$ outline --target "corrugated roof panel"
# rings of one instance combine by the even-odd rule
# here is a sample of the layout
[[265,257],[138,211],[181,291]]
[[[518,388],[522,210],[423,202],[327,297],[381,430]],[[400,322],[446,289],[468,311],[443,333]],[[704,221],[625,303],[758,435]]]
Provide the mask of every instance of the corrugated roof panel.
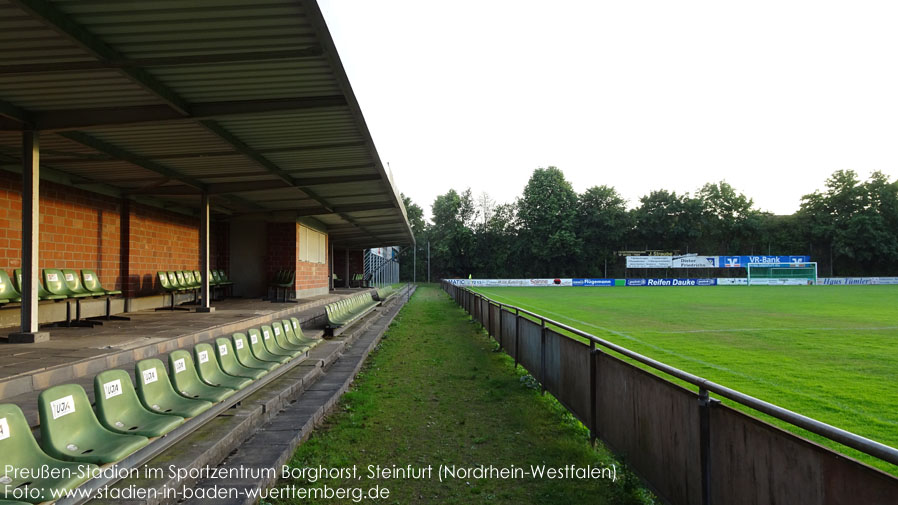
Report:
[[234,152],[232,146],[204,127],[195,123],[167,123],[136,126],[121,128],[92,129],[85,132],[90,135],[144,157],[151,158],[182,154],[189,155],[206,152]]

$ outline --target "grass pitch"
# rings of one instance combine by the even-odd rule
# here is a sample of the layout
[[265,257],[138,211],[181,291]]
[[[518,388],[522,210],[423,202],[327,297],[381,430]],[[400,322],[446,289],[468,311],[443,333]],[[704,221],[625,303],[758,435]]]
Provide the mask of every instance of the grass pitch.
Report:
[[[775,404],[894,447],[898,447],[898,286],[736,286],[732,287],[481,288],[477,290],[495,300],[517,306],[580,329],[676,367]],[[794,428],[790,429],[896,475],[898,468]]]

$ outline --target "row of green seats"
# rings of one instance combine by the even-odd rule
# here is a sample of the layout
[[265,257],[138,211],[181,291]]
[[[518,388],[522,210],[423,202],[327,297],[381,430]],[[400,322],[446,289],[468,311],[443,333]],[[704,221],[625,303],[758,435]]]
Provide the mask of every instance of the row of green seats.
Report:
[[[97,275],[93,270],[85,269],[80,270],[68,269],[48,269],[42,269],[43,283],[39,279],[37,288],[39,300],[60,300],[111,296],[121,294],[120,290],[108,290],[102,286]],[[0,270],[0,304],[20,302],[23,283],[22,269],[14,269],[15,286],[11,281],[5,270]]]
[[[52,493],[74,489],[91,477],[80,470],[119,461],[232,395],[273,370],[304,354],[319,342],[303,335],[298,319],[290,318],[218,339],[213,343],[197,343],[192,352],[177,350],[168,354],[168,371],[161,360],[154,358],[139,361],[135,366],[136,389],[127,372],[117,369],[101,372],[94,379],[95,412],[83,388],[76,384],[54,386],[43,391],[38,398],[41,441],[38,445],[20,408],[13,404],[0,404],[0,454],[4,454],[4,463],[0,468],[0,499],[22,498],[37,503],[54,499]],[[43,477],[33,474],[42,469],[54,470]]]
[[375,295],[377,300],[381,302],[386,301],[397,293],[397,290],[391,286],[387,286],[382,288],[377,289]]
[[376,307],[378,302],[373,299],[370,291],[364,293],[340,300],[325,306],[326,316],[328,321],[327,326],[330,334],[334,328],[350,324],[365,315]]
[[279,299],[280,291],[283,290],[283,301],[287,302],[289,291],[294,290],[295,280],[295,270],[284,269],[286,270],[279,270],[270,284],[270,287],[275,288],[275,300]]
[[[174,293],[193,292],[197,292],[202,286],[202,280],[200,270],[174,270],[172,271],[157,271],[157,277],[160,287],[166,292],[172,293],[172,297],[170,309],[174,309]],[[217,269],[209,271],[209,280],[211,288],[221,287],[221,288],[233,286],[233,282],[229,280],[223,270]]]

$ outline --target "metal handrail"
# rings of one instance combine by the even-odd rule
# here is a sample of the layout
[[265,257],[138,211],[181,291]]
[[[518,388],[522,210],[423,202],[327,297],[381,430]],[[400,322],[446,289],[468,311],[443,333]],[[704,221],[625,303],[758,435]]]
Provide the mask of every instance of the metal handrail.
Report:
[[489,298],[468,288],[462,288],[452,285],[457,289],[461,289],[484,299],[489,303],[499,306],[500,310],[504,307],[512,309],[569,332],[664,373],[753,409],[814,433],[892,464],[898,465],[898,449],[814,419],[697,376],[635,352],[589,333],[513,305],[503,303]]

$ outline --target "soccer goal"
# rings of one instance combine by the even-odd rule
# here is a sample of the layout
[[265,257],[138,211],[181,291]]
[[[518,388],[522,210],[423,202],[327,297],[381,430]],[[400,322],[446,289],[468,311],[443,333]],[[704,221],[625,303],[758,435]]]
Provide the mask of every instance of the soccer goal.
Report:
[[747,265],[748,285],[813,285],[817,283],[817,262],[806,262],[804,263],[751,263]]

